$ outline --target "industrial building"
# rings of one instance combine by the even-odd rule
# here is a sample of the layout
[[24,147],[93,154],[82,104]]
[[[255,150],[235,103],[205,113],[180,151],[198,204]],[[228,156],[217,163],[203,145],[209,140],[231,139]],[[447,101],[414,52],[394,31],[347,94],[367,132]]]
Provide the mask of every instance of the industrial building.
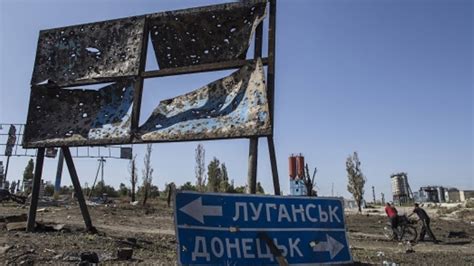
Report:
[[289,158],[289,166],[290,188],[290,195],[295,196],[306,196],[307,192],[306,187],[304,183],[304,158],[305,157],[300,154],[296,156],[292,154]]
[[449,189],[445,189],[445,198],[446,202],[459,202],[460,200],[459,190],[456,188],[447,188]]
[[474,200],[474,190],[460,190],[456,188],[450,188],[441,186],[433,185],[420,187],[418,191],[412,192],[412,191],[408,182],[408,176],[406,172],[401,172],[391,175],[391,185],[393,197],[393,202],[396,204],[405,204],[411,202],[427,202],[440,203],[463,202],[472,199]]
[[474,198],[474,190],[459,190],[455,188],[450,188],[445,190],[445,198],[446,202],[463,202],[469,200],[473,200]]
[[424,186],[426,187],[421,187],[418,191],[414,193],[414,197],[415,201],[420,202],[432,202],[437,203],[446,202],[446,195],[445,197],[446,188],[445,188],[441,186]]
[[463,202],[470,199],[474,199],[474,190],[460,190],[456,188],[450,188],[439,186],[423,186],[417,191],[413,193],[415,201],[419,202],[448,203]]
[[413,194],[409,185],[408,181],[408,177],[407,173],[403,172],[399,172],[401,173],[392,174],[391,177],[391,185],[393,197],[393,202],[397,204],[405,204],[413,201]]

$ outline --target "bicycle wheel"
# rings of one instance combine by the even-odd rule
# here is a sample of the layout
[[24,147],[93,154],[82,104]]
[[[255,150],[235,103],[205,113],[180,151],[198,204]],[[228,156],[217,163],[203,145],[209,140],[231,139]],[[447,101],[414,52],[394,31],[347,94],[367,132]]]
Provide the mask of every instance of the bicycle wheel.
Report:
[[403,231],[402,240],[407,241],[415,241],[417,237],[417,231],[415,227],[411,226],[406,226]]
[[393,240],[395,236],[393,231],[391,227],[391,226],[386,225],[388,226],[384,226],[383,231],[384,236],[388,239],[391,240]]

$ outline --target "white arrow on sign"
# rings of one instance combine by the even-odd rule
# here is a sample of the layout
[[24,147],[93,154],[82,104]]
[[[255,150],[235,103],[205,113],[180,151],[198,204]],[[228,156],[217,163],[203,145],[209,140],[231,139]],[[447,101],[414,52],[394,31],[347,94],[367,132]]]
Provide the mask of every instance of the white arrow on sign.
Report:
[[222,216],[222,207],[220,206],[215,206],[203,205],[202,202],[202,197],[199,197],[181,208],[179,210],[190,216],[199,222],[204,224],[204,216]]
[[329,252],[330,254],[331,259],[333,259],[344,247],[344,245],[333,238],[326,234],[327,241],[325,242],[323,241],[316,244],[315,242],[311,242],[310,244],[315,252]]

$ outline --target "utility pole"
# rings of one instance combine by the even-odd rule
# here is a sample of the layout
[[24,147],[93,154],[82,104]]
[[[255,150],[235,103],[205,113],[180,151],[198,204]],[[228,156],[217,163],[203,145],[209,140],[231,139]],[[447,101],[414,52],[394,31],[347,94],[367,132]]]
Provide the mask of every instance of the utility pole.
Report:
[[332,182],[331,192],[331,196],[334,197],[334,182]]
[[64,157],[64,156],[61,148],[59,151],[59,155],[57,169],[56,175],[54,192],[55,194],[59,194],[61,187],[61,182],[63,169]]
[[106,161],[102,156],[101,158],[97,160],[100,162],[101,172],[101,194],[105,193],[104,192],[104,185],[105,187],[104,178],[104,165]]
[[16,132],[16,127],[12,124],[9,129],[7,142],[5,150],[5,156],[7,156],[6,167],[5,165],[4,181],[7,181],[7,177],[9,166],[10,157],[12,156],[13,149],[15,145],[17,139]]
[[376,187],[372,186],[373,198],[373,202],[375,205],[376,201],[375,188]]
[[381,193],[382,204],[385,205],[385,202],[384,193]]
[[104,164],[106,160],[102,157],[101,156],[99,160],[98,158],[99,164],[95,178],[88,196],[90,199],[91,197],[96,184],[99,173],[100,170],[101,174],[101,186],[100,191],[102,195],[104,191]]

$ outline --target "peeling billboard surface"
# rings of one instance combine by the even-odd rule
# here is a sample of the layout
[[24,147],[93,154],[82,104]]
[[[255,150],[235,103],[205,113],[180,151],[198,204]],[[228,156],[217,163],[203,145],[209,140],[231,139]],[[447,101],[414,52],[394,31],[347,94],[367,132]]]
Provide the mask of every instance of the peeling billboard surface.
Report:
[[196,8],[176,11],[159,13],[148,16],[151,38],[160,69],[219,62],[238,59],[245,59],[252,35],[258,24],[264,19],[266,7],[266,1],[250,1],[243,3],[234,3],[216,6]]
[[[131,117],[138,119],[140,112],[139,107],[142,99],[132,97],[141,95],[144,78],[150,78],[143,68],[147,50],[143,50],[144,40],[149,35],[161,70],[165,69],[172,75],[184,71],[176,68],[222,62],[243,64],[235,61],[246,59],[248,50],[257,26],[263,23],[267,6],[267,0],[251,0],[226,4],[180,10],[40,31],[31,86],[31,92],[27,123],[22,145],[26,148],[69,146],[82,146],[229,138],[272,135],[272,130],[265,84],[264,72],[261,59],[254,60],[231,75],[211,83],[193,92],[160,103],[146,122],[141,127],[131,122]],[[114,83],[97,90],[70,88],[85,84],[102,84],[106,82]],[[198,71],[208,71],[215,68],[203,66]]]
[[142,45],[145,17],[133,17],[123,19],[80,25],[41,31],[39,38],[35,63],[31,84],[36,85],[47,83],[53,83],[59,86],[67,86],[76,84],[82,80],[94,79],[108,81],[115,77],[120,77],[138,75]]
[[68,146],[119,143],[130,143],[131,129],[130,119],[133,103],[134,88],[135,84],[134,79],[128,79],[109,85],[98,90],[74,89],[59,88],[33,87],[30,101],[28,117],[23,145],[30,148],[35,147]]
[[211,83],[197,90],[181,96],[160,102],[146,122],[139,129],[140,138],[137,142],[150,142],[229,138],[270,135],[271,127],[263,67],[260,59],[253,64],[248,64],[229,76]]

